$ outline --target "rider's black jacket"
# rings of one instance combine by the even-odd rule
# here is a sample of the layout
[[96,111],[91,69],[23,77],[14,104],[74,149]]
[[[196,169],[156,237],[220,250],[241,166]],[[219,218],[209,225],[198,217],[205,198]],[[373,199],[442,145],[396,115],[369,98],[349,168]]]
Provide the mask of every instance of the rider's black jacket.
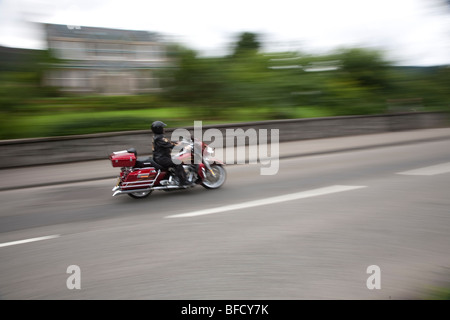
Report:
[[176,142],[172,142],[166,138],[163,134],[155,134],[153,138],[153,157],[154,161],[163,167],[167,168],[171,167],[175,168],[176,174],[179,179],[181,185],[186,184],[186,177],[185,172],[181,164],[174,164],[172,160],[171,154],[172,150],[176,144]]
[[164,135],[165,134],[156,134],[153,138],[153,157],[156,162],[167,162],[169,159],[171,162],[171,152],[175,145],[175,143],[167,139]]

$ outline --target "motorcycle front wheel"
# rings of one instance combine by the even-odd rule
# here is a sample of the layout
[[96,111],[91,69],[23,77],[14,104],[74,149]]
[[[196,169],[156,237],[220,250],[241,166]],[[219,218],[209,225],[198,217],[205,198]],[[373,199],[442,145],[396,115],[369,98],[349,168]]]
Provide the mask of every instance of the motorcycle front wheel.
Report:
[[129,196],[135,199],[140,199],[145,198],[151,194],[153,190],[149,190],[149,191],[136,192],[132,193],[128,193],[128,197]]
[[202,182],[202,186],[208,189],[216,189],[222,186],[225,182],[227,174],[226,175],[226,171],[221,165],[217,165],[215,164],[211,166],[211,170],[212,170],[214,174],[213,174],[208,170],[206,170],[206,176],[204,180]]

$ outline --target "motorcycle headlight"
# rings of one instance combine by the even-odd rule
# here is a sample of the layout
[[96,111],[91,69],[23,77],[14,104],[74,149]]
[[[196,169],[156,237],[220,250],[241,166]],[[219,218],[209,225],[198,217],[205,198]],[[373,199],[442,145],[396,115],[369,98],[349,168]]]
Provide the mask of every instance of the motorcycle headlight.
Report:
[[214,148],[207,146],[206,148],[206,152],[210,155],[213,155],[214,153]]

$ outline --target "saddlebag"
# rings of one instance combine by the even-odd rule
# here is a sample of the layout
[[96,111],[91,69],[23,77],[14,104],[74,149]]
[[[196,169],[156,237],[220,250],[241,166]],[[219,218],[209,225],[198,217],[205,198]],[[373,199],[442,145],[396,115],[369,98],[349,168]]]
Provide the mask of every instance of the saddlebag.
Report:
[[136,155],[133,153],[126,152],[122,153],[114,153],[109,156],[110,159],[113,167],[132,167],[135,165],[136,161]]

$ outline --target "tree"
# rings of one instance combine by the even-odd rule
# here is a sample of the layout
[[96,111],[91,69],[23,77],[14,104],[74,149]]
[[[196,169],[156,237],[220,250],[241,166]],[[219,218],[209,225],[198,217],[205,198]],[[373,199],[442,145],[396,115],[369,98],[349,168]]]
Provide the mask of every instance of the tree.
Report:
[[239,35],[238,40],[235,45],[233,56],[234,57],[241,56],[239,55],[250,53],[255,53],[260,49],[261,45],[258,39],[258,35],[254,33],[248,32],[244,32]]
[[167,91],[168,97],[174,100],[196,104],[209,105],[221,105],[222,101],[226,101],[224,93],[228,82],[226,76],[223,58],[203,58],[199,57],[196,51],[182,47],[178,47],[173,53],[173,57],[176,62],[176,67],[168,72],[172,74],[169,76],[172,80]]
[[386,89],[389,85],[388,67],[390,67],[391,63],[384,59],[383,54],[379,51],[360,48],[354,48],[350,49],[345,49],[340,51],[337,56],[341,63],[341,70],[360,85],[367,88],[374,89]]

